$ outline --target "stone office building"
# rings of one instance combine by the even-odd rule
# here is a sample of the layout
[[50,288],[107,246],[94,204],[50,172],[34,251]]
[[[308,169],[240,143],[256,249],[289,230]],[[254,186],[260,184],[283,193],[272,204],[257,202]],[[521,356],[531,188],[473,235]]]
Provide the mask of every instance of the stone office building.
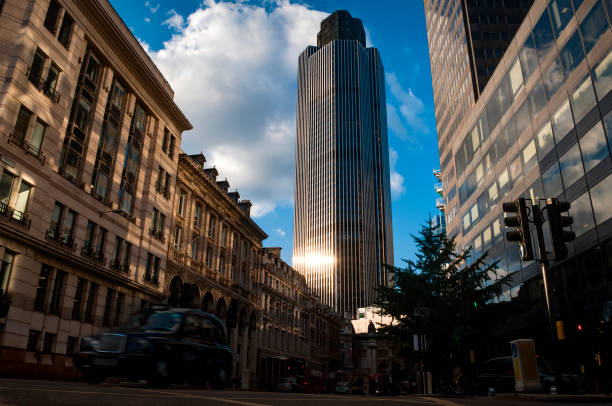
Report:
[[[74,372],[70,356],[77,348],[80,337],[117,325],[126,314],[150,302],[164,300],[165,274],[169,228],[162,224],[153,229],[148,226],[152,213],[171,217],[181,133],[192,126],[173,101],[173,91],[129,30],[106,0],[7,0],[0,3],[0,69],[3,80],[0,90],[0,255],[2,262],[0,269],[0,373],[15,376],[41,376],[58,378]],[[158,173],[163,173],[163,182],[155,184]]]

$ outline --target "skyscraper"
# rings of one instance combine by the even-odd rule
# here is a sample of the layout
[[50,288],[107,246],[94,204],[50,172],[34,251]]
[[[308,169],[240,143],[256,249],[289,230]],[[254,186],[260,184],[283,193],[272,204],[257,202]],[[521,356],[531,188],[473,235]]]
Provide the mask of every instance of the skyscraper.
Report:
[[385,95],[383,66],[377,48],[366,48],[365,34],[361,21],[352,17],[347,11],[338,10],[323,21],[317,39],[317,46],[309,46],[300,54],[298,69],[298,93],[293,266],[305,276],[308,284],[321,297],[322,301],[332,306],[342,315],[348,312],[355,315],[356,309],[374,303],[376,285],[388,283],[388,276],[382,264],[393,264],[393,249],[391,223],[390,188]]
[[[588,365],[590,360],[579,350],[570,355],[571,348],[581,348],[580,338],[568,326],[584,323],[583,339],[593,343],[600,334],[597,330],[604,307],[612,296],[612,185],[612,1],[550,0],[534,2],[477,99],[468,104],[469,111],[457,120],[456,129],[449,131],[444,120],[437,122],[447,230],[462,248],[472,247],[475,257],[488,251],[489,259],[498,263],[497,275],[511,274],[512,282],[498,299],[514,302],[517,312],[511,322],[505,323],[504,332],[511,339],[511,329],[529,332],[532,337],[550,340],[542,319],[533,315],[543,313],[542,275],[535,261],[521,261],[517,244],[505,241],[502,203],[525,197],[537,204],[542,198],[557,198],[571,203],[572,227],[577,239],[567,244],[569,255],[566,259],[550,262],[550,277],[557,315],[567,326],[567,359],[573,358],[577,365]],[[442,100],[453,100],[454,90],[438,78],[437,70],[455,72],[464,62],[452,52],[458,29],[454,27],[447,36],[446,0],[425,0],[432,72],[437,113],[446,111]],[[485,2],[473,1],[452,2],[461,14],[466,5]],[[440,66],[439,55],[451,55],[447,65]],[[452,77],[449,83],[464,83]],[[502,5],[518,3],[504,0]]]

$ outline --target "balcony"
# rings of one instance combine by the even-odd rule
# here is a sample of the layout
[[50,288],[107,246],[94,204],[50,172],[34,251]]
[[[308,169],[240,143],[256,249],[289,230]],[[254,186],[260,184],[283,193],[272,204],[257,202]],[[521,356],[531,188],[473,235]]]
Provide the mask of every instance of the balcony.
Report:
[[71,236],[63,236],[57,231],[53,229],[49,229],[46,234],[45,239],[54,243],[63,248],[68,249],[72,251],[76,251],[76,244]]
[[12,133],[9,134],[8,142],[14,144],[23,149],[26,155],[30,155],[34,157],[43,165],[44,165],[46,161],[46,157],[40,149],[26,142],[23,136],[19,136]]
[[443,198],[437,198],[436,201],[436,206],[439,210],[443,211],[445,207],[444,200]]
[[433,171],[433,175],[440,181],[442,181],[442,177],[441,170],[436,168],[434,168]]
[[165,239],[164,235],[163,230],[158,230],[151,228],[149,231],[150,235],[151,235],[163,243],[164,241],[165,243]]
[[204,263],[191,259],[190,262],[190,266],[193,271],[200,273],[204,270]]
[[129,275],[130,273],[130,268],[128,264],[121,263],[121,261],[117,258],[110,260],[110,268],[115,271]]
[[28,217],[27,214],[9,207],[7,204],[0,202],[0,215],[1,215],[9,219],[9,221],[13,221],[28,228],[29,228],[31,221]]
[[435,191],[439,194],[442,195],[442,194],[444,190],[442,182],[437,182],[439,183],[435,183],[434,186]]

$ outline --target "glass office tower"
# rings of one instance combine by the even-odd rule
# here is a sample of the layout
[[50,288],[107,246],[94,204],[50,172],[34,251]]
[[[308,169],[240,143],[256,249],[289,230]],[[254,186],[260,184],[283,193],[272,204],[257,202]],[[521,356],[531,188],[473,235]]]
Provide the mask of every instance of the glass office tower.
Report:
[[447,185],[445,193],[447,233],[456,236],[461,247],[473,247],[476,256],[488,250],[491,260],[499,260],[498,275],[511,273],[513,282],[499,299],[516,303],[517,314],[513,323],[507,323],[507,331],[525,331],[546,341],[542,280],[537,263],[520,261],[517,244],[505,242],[501,203],[514,200],[521,196],[534,200],[553,197],[570,202],[576,240],[568,244],[570,254],[567,260],[551,263],[551,277],[556,288],[555,303],[558,318],[565,321],[571,357],[582,363],[587,355],[578,350],[576,324],[584,325],[583,338],[597,344],[601,336],[598,329],[605,303],[612,299],[612,162],[610,153],[612,145],[612,35],[611,27],[612,0],[551,0],[535,2],[476,102],[450,138],[446,150],[441,153],[441,173]]
[[384,71],[378,51],[374,48],[366,48],[365,34],[360,20],[352,18],[348,12],[340,10],[335,12],[323,21],[316,46],[310,46],[300,55],[298,69],[298,93],[293,266],[304,275],[310,287],[327,303],[342,315],[354,316],[357,309],[374,303],[376,286],[388,283],[388,276],[382,264],[393,264],[393,250],[391,220],[389,164],[387,137]]

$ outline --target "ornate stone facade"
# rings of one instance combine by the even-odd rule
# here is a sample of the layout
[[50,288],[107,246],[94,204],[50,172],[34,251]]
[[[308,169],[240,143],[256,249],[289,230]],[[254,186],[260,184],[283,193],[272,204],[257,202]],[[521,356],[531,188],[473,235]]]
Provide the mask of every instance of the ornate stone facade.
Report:
[[[70,355],[78,348],[79,338],[118,325],[126,315],[150,302],[164,300],[167,227],[149,231],[148,221],[153,211],[170,217],[181,132],[192,127],[173,101],[173,91],[140,45],[108,2],[104,0],[5,0],[0,9],[0,69],[3,79],[0,95],[0,254],[2,261],[0,271],[0,374],[65,378],[74,373]],[[161,167],[168,178],[161,188],[154,182]]]

